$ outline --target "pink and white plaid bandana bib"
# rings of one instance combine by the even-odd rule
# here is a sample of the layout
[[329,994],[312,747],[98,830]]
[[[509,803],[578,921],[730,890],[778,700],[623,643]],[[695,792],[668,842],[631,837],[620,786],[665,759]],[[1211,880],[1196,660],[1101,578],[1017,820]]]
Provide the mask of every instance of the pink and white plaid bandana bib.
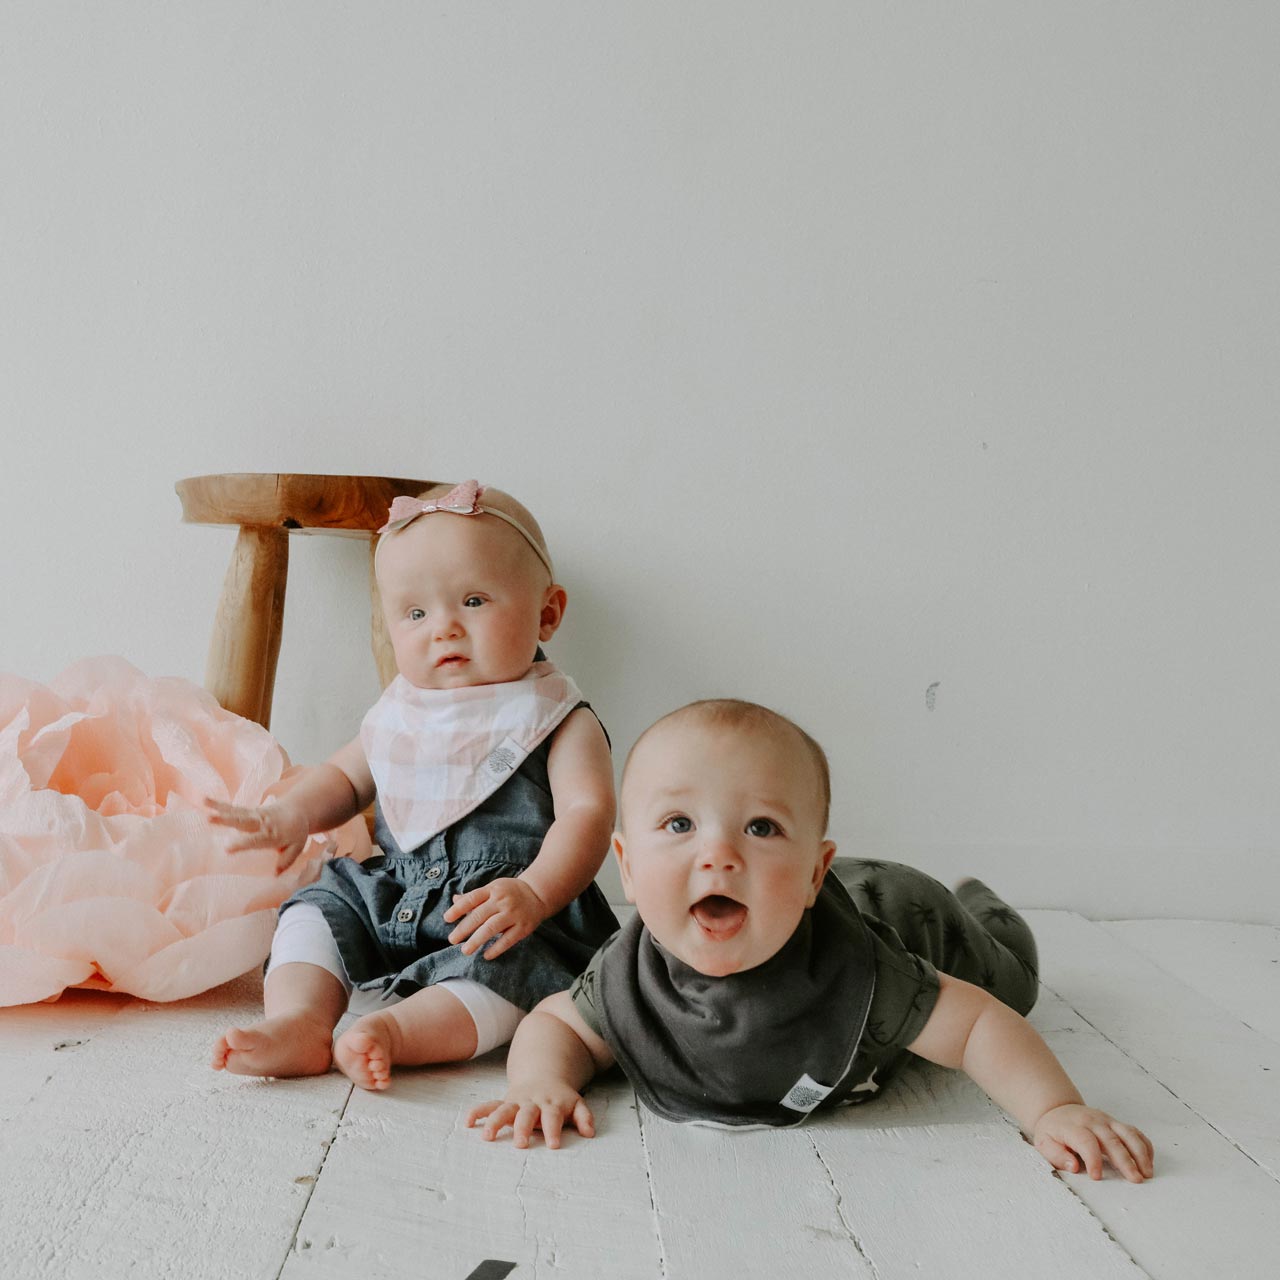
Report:
[[409,852],[468,813],[493,794],[583,699],[575,683],[548,661],[541,661],[518,681],[441,690],[420,689],[398,675],[363,719],[359,736],[375,783],[384,819],[403,852]]

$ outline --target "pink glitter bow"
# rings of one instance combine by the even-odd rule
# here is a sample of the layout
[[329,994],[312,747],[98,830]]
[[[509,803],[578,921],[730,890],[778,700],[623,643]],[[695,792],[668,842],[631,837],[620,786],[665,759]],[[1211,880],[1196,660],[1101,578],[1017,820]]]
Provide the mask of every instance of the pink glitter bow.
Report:
[[422,515],[439,512],[468,516],[486,514],[504,521],[519,533],[534,551],[554,581],[554,570],[547,551],[523,524],[513,516],[497,508],[482,505],[480,499],[486,490],[485,486],[474,480],[468,480],[458,484],[446,494],[436,499],[428,501],[406,496],[396,496],[390,508],[387,522],[378,531],[379,535],[397,532]]
[[378,533],[385,533],[395,526],[427,513],[442,512],[463,515],[481,514],[482,510],[479,501],[486,487],[473,480],[468,480],[458,484],[446,494],[436,500],[426,501],[408,496],[397,496],[390,507],[387,523],[379,529]]

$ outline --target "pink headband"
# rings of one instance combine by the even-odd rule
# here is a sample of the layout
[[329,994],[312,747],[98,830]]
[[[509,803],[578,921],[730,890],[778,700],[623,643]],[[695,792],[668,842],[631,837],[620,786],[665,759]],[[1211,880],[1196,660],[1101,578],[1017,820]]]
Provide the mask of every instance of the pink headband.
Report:
[[538,556],[554,581],[554,571],[548,554],[519,520],[504,511],[480,504],[480,499],[487,488],[473,479],[460,483],[442,497],[428,501],[406,496],[396,496],[390,508],[387,523],[378,530],[379,534],[394,534],[425,514],[444,513],[467,516],[487,514],[503,520],[521,534]]

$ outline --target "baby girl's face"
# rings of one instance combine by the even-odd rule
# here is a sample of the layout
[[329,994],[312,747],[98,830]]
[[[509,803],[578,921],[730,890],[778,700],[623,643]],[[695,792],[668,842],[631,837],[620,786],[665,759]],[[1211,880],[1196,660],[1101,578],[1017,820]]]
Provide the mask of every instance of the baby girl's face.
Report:
[[519,534],[494,517],[428,514],[388,539],[378,552],[376,577],[399,672],[414,686],[426,689],[456,688],[518,680],[530,669],[539,640],[548,640],[558,627],[564,603],[563,590],[550,584],[546,572]]
[[791,938],[806,908],[812,905],[835,846],[822,838],[818,773],[801,740],[788,732],[718,725],[689,713],[651,731],[636,748],[628,765],[621,798],[622,829],[614,839],[625,891],[657,943],[704,975],[721,976],[754,968],[771,957]]

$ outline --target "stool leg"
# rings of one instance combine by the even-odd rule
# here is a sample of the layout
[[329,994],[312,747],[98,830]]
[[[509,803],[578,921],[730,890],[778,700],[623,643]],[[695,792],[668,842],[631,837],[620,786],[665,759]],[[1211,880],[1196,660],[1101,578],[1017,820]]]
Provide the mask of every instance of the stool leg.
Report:
[[258,720],[266,729],[270,727],[274,688],[281,642],[288,562],[288,533],[284,531],[270,531],[279,534],[278,550],[273,553],[279,562],[271,576],[271,594],[267,627],[266,657],[263,670],[260,709]]
[[389,639],[374,567],[374,557],[378,542],[378,535],[374,534],[370,541],[370,561],[369,565],[371,604],[371,645],[381,687],[385,689],[398,673],[394,653]]
[[224,708],[268,727],[280,644],[288,561],[288,532],[278,529],[241,527],[234,549],[215,619],[206,672],[206,686]]

